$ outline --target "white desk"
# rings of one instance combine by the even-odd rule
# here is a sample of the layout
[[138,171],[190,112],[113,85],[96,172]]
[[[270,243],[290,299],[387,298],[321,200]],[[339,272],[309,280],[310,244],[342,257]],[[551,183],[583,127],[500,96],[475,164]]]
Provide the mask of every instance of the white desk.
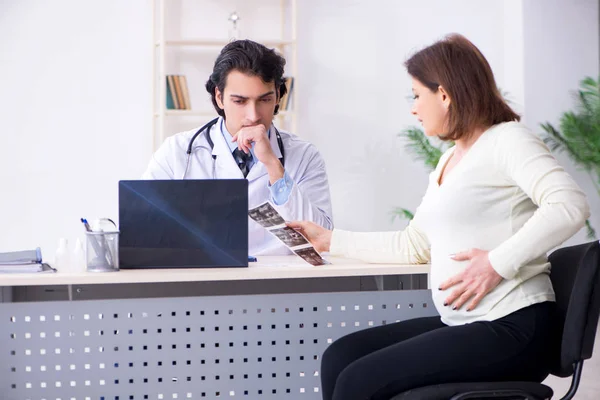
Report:
[[207,295],[202,292],[184,297],[151,293],[169,285],[179,288],[195,283],[216,287],[225,283],[277,285],[314,278],[323,282],[351,277],[428,274],[429,265],[375,265],[333,258],[332,265],[314,267],[295,256],[283,257],[261,257],[248,268],[214,269],[124,270],[114,273],[75,273],[0,275],[0,286],[15,288],[37,286],[88,288],[99,288],[108,293],[140,285],[147,288],[146,297],[61,301],[33,301],[0,303],[0,353],[4,361],[0,366],[0,396],[3,400],[32,399],[106,400],[236,398],[259,399],[320,399],[320,355],[334,339],[353,331],[405,319],[436,314],[428,290],[358,291],[306,293],[301,291],[251,294]]
[[249,268],[158,269],[124,270],[109,273],[89,272],[71,273],[67,272],[28,274],[0,274],[0,286],[62,285],[115,284],[182,282],[229,281],[238,280],[257,280],[337,277],[428,274],[430,270],[429,264],[417,265],[382,264],[368,264],[355,260],[331,257],[327,259],[333,264],[321,266],[312,266],[296,256],[264,256],[259,258],[259,262],[249,264]]

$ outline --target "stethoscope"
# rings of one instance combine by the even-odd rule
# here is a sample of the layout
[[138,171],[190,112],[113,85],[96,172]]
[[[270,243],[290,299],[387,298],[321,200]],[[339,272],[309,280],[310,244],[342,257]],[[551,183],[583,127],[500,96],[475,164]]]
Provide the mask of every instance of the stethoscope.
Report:
[[[212,156],[213,160],[213,179],[216,179],[216,161],[217,155],[212,154],[212,150],[214,149],[214,143],[210,136],[210,130],[217,122],[219,119],[218,117],[208,122],[208,123],[203,126],[194,134],[189,143],[186,153],[187,154],[186,167],[183,174],[182,179],[185,179],[189,165],[190,160],[192,151],[192,147],[195,140],[204,130],[210,148],[210,152]],[[283,142],[280,134],[276,127],[274,127],[279,149],[281,154],[280,163],[281,161],[282,166],[285,166],[285,156]],[[205,148],[207,151],[209,150]]]

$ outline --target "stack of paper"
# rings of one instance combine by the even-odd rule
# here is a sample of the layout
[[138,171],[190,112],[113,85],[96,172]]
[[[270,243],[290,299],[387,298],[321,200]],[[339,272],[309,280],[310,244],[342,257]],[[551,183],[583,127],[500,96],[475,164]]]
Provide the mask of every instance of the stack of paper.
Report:
[[18,251],[12,252],[0,253],[0,273],[26,273],[49,272],[55,272],[55,270],[48,265],[42,262],[41,249],[39,248],[33,250]]

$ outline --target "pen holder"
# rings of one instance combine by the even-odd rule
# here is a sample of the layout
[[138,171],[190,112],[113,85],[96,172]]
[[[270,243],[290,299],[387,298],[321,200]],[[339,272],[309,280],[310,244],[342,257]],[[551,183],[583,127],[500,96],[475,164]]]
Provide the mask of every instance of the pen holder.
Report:
[[86,232],[86,261],[87,271],[92,272],[114,272],[119,271],[118,245],[119,233],[118,231],[114,231],[110,232]]

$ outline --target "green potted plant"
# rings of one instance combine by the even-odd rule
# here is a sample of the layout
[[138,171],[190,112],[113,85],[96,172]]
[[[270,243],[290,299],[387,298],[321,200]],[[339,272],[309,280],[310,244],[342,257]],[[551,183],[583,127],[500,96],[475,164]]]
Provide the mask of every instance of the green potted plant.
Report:
[[[552,151],[566,153],[578,168],[587,172],[599,196],[600,196],[600,77],[597,81],[589,76],[581,81],[579,89],[576,93],[576,102],[575,111],[567,111],[561,115],[558,129],[549,123],[540,124],[544,132],[542,136],[544,141]],[[588,219],[586,223],[588,237],[592,239],[596,237],[595,232]]]

